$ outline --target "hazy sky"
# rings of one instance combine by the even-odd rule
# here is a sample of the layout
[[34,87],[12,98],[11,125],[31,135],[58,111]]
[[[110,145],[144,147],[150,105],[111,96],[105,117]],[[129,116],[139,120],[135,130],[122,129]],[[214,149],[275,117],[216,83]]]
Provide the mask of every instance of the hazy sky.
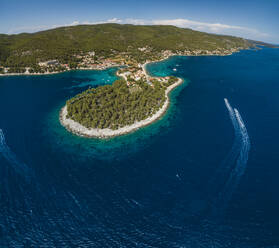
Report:
[[107,22],[142,24],[169,24],[184,27],[188,27],[196,30],[224,34],[229,34],[279,44],[279,0],[214,0],[160,0],[97,0],[86,1],[80,0],[50,0],[44,1],[36,0],[0,0],[0,33],[11,33],[32,32],[52,28],[59,26]]

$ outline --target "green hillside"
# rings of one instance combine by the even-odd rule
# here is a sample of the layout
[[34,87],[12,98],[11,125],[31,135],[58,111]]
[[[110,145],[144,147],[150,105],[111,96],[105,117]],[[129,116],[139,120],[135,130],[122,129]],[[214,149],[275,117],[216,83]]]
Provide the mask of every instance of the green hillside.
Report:
[[16,67],[33,66],[42,61],[52,59],[57,59],[61,63],[67,63],[74,60],[75,55],[93,51],[99,56],[107,57],[120,52],[127,52],[136,58],[140,56],[138,48],[145,47],[149,47],[153,53],[160,52],[164,50],[170,50],[174,52],[187,50],[192,51],[199,49],[211,51],[216,49],[247,48],[252,44],[244,39],[235,37],[210,34],[171,26],[143,26],[112,24],[99,24],[97,25],[84,25],[64,27],[54,29],[30,34],[24,33],[16,35],[6,35],[0,34],[0,65],[8,67]]

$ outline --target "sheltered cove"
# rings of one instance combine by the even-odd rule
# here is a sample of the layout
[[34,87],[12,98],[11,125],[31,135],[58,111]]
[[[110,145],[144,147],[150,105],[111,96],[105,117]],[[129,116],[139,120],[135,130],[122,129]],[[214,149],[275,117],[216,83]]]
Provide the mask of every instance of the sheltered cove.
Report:
[[[177,81],[170,85],[165,89],[165,95],[166,99],[160,109],[152,115],[146,118],[139,121],[136,121],[132,124],[127,125],[117,128],[117,129],[93,127],[87,127],[76,121],[68,117],[67,103],[61,110],[59,117],[61,124],[69,131],[77,135],[85,137],[94,138],[108,138],[122,135],[133,132],[137,130],[142,127],[149,125],[160,118],[165,113],[168,108],[170,100],[168,95],[172,90],[184,82],[182,79],[176,77]],[[149,76],[145,66],[150,63],[155,63],[166,59],[172,56],[176,56],[176,54],[165,52],[162,58],[153,60],[148,60],[143,64],[136,64],[139,68],[137,72],[132,74],[132,75],[126,72],[120,72],[121,70],[117,71],[117,76],[122,77],[128,85],[129,77],[133,76],[133,80],[137,80],[137,75],[145,79],[146,83],[150,83],[151,76]],[[229,55],[236,51],[233,50],[229,53],[221,53],[217,55]],[[216,55],[209,53],[205,55]],[[202,56],[199,54],[194,54],[197,56]],[[152,79],[158,78],[157,76]],[[192,55],[191,53],[187,56]]]

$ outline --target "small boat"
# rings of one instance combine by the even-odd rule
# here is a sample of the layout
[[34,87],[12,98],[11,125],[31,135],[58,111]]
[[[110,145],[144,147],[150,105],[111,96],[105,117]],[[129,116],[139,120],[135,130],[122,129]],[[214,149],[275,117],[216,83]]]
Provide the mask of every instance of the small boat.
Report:
[[177,71],[177,69],[175,68],[173,68],[173,71]]

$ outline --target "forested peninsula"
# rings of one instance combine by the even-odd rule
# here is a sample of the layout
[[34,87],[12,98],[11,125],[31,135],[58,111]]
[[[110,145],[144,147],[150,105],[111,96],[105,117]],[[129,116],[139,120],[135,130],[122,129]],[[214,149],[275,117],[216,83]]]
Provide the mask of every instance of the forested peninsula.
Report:
[[102,138],[106,138],[126,134],[136,130],[142,127],[150,124],[160,118],[168,108],[169,102],[169,92],[183,82],[182,78],[166,77],[164,81],[153,81],[150,85],[145,82],[139,82],[129,86],[125,80],[118,80],[111,85],[101,86],[95,89],[90,89],[69,100],[60,112],[60,121],[62,125],[72,132],[81,136]]

